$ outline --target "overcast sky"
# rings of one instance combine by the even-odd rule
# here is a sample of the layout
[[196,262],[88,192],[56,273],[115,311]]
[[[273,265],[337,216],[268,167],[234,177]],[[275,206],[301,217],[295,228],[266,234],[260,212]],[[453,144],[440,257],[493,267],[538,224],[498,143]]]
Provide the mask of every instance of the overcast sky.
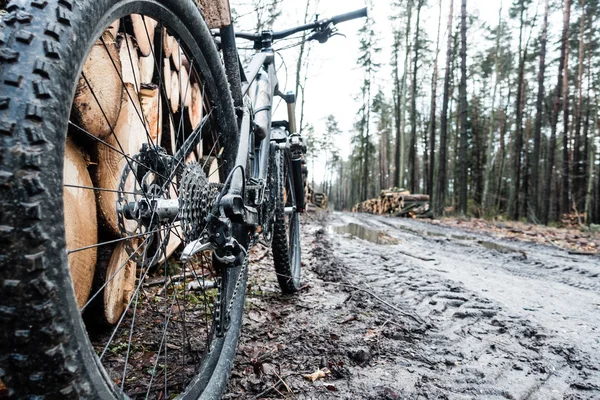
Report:
[[[359,48],[358,31],[364,20],[355,20],[338,25],[339,31],[347,37],[336,36],[324,44],[315,43],[312,48],[308,82],[306,87],[305,120],[313,125],[318,133],[324,132],[324,120],[330,113],[335,116],[344,134],[337,143],[344,159],[350,154],[352,129],[357,117],[359,104],[355,99],[359,93],[362,80],[362,71],[357,69],[356,62]],[[374,82],[375,88],[380,87],[390,98],[392,93],[392,74],[390,65],[392,37],[392,27],[389,17],[392,12],[389,0],[375,0],[371,14],[374,20],[376,33],[379,38],[381,71]],[[497,23],[501,0],[468,0],[467,12],[480,17],[480,21],[495,27]],[[300,24],[304,14],[305,1],[291,0],[284,0],[282,7],[283,15],[275,22],[274,30],[284,29]],[[321,18],[327,17],[365,7],[365,0],[319,0],[318,11]],[[435,52],[435,39],[437,34],[439,2],[435,0],[429,0],[429,5],[422,10],[422,25],[432,43],[430,51]],[[440,41],[440,85],[437,93],[441,96],[441,84],[443,73],[447,35],[446,29],[449,0],[442,0],[442,25]],[[284,90],[293,90],[297,49],[291,49],[280,52],[287,65],[287,85]],[[469,52],[475,48],[483,31],[472,29],[468,35]],[[253,25],[253,16],[249,15],[240,19],[237,30],[247,29]],[[232,6],[237,8],[239,15],[247,9],[248,0],[237,1],[231,0]],[[454,0],[454,19],[458,21],[460,9],[460,0]],[[282,89],[286,83],[285,68],[281,68],[278,75]],[[506,19],[512,1],[503,0],[503,14]],[[316,181],[323,176],[323,165],[316,162]],[[277,112],[276,119],[285,118],[285,107],[280,106]],[[543,2],[538,1],[539,13],[543,12]],[[413,13],[413,24],[416,17]]]

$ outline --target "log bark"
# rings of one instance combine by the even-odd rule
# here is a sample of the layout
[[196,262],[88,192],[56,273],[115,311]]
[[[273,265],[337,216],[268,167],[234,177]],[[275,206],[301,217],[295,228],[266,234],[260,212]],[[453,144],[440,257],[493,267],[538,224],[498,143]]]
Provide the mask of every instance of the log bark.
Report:
[[124,242],[119,242],[113,251],[106,271],[105,281],[108,282],[104,289],[104,315],[107,323],[113,325],[117,323],[125,308],[129,302],[134,291],[136,276],[136,265],[134,261],[130,260]]
[[[96,202],[93,190],[63,186],[66,245],[68,250],[72,250],[96,244],[98,240],[98,228],[96,216]],[[82,307],[87,301],[92,286],[97,256],[97,247],[72,253],[68,255],[69,266],[78,306]],[[65,185],[92,187],[93,186],[82,151],[68,138],[66,142],[63,173]]]
[[[110,136],[105,140],[113,147],[122,151],[130,157],[138,153],[143,143],[147,142],[145,121],[141,120],[138,113],[142,110],[132,84],[125,84],[130,94],[123,97],[120,115],[115,128],[115,135]],[[132,162],[116,151],[98,142],[97,147],[97,169],[95,179],[97,187],[112,190],[117,190],[120,182],[122,171],[127,164]],[[107,230],[115,235],[120,235],[120,231],[118,226],[115,206],[118,196],[116,192],[98,191],[96,194],[98,203],[99,213],[104,226]],[[134,189],[133,177],[130,178],[125,188],[129,191]],[[128,220],[124,223],[127,228],[133,230],[136,223]]]
[[132,22],[134,35],[138,45],[140,54],[144,57],[151,56],[153,48],[154,31],[157,25],[157,21],[149,17],[136,14],[131,14],[131,18]]
[[73,121],[91,134],[97,137],[104,138],[110,134],[115,125],[119,115],[123,93],[122,84],[120,79],[121,71],[121,66],[118,49],[115,45],[115,40],[111,33],[105,32],[101,40],[97,41],[93,47],[83,68],[82,75],[78,83],[72,109],[72,117]]
[[210,29],[217,29],[225,27],[231,24],[231,12],[228,0],[195,0],[201,9],[208,25]]

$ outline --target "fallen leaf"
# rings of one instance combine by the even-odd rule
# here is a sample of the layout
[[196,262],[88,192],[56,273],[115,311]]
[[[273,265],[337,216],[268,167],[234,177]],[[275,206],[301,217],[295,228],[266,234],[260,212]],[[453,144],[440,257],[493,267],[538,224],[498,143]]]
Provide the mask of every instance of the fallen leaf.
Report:
[[379,332],[377,330],[371,329],[367,329],[367,331],[364,337],[365,341],[368,341],[373,340],[379,336]]
[[325,368],[321,369],[317,369],[314,373],[306,375],[303,375],[304,378],[312,382],[314,382],[319,379],[325,378],[327,376],[331,373],[329,369],[328,368]]
[[348,316],[341,321],[342,324],[352,321],[357,319],[356,315],[350,315]]

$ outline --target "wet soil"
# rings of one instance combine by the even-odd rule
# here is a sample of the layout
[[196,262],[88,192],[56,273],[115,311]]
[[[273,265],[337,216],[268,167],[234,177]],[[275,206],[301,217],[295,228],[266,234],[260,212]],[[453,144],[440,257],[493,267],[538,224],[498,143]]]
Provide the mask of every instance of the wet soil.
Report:
[[[244,325],[227,399],[291,398],[308,399],[600,399],[600,257],[575,255],[555,247],[515,240],[506,240],[456,227],[434,225],[421,221],[348,213],[306,214],[302,227],[304,287],[298,295],[284,296],[279,293],[268,248],[257,249],[253,257]],[[314,383],[308,379],[320,376]]]

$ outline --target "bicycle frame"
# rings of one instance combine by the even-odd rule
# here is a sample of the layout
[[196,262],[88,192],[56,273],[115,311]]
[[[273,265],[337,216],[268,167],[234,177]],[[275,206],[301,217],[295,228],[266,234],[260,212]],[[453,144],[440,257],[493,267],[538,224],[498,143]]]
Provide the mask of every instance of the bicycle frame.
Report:
[[[226,216],[234,222],[242,222],[246,224],[255,226],[262,222],[258,220],[258,213],[256,209],[244,203],[243,199],[246,177],[244,173],[248,164],[248,158],[251,152],[250,146],[253,142],[250,111],[257,112],[257,107],[264,108],[259,111],[267,113],[265,124],[265,137],[261,139],[259,151],[258,172],[255,177],[261,187],[260,194],[257,198],[256,205],[260,205],[264,200],[264,190],[269,167],[270,149],[272,139],[271,120],[273,99],[277,91],[278,85],[274,62],[274,53],[271,47],[266,48],[261,52],[255,54],[246,71],[242,68],[239,59],[232,25],[221,29],[221,47],[224,58],[225,68],[231,88],[234,104],[238,116],[239,140],[240,144],[235,164],[231,170],[232,174],[229,187],[220,204],[224,211]],[[258,99],[248,93],[253,85],[259,85],[266,86],[267,97]],[[295,96],[286,96],[281,97],[289,104],[295,102]],[[294,106],[287,108],[292,115],[288,115],[290,121],[296,120],[293,114]],[[285,141],[286,138],[276,137],[276,141]],[[248,99],[251,103],[251,108],[243,99]]]

